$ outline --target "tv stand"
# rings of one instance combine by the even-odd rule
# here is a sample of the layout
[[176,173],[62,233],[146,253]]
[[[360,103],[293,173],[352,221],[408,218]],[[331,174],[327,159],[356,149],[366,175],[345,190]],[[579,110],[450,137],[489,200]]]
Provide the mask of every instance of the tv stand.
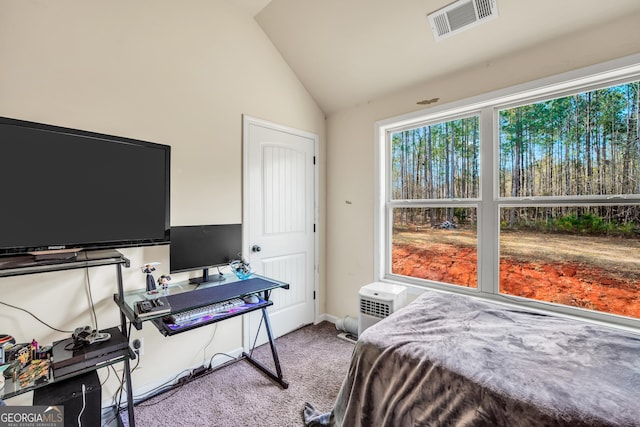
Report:
[[73,261],[78,257],[78,253],[83,250],[80,248],[71,248],[67,249],[52,250],[29,252],[33,257],[34,261],[46,261],[50,260]]
[[[115,266],[116,272],[117,295],[124,296],[122,268],[130,268],[130,261],[119,252],[111,249],[82,251],[69,258],[55,258],[37,259],[32,254],[7,257],[0,257],[0,277],[9,277],[50,272],[104,266]],[[23,388],[19,382],[5,382],[4,389],[0,391],[0,398],[8,398],[43,387],[74,376],[93,371],[121,361],[124,365],[123,373],[127,399],[128,426],[135,427],[135,421],[133,407],[133,393],[130,360],[137,358],[128,345],[116,351],[108,353],[114,358],[101,360],[97,364],[92,363],[99,359],[93,359],[64,367],[68,371],[58,370],[52,365],[50,369],[53,375],[53,379],[43,383],[34,383]],[[127,326],[127,317],[120,309],[120,327],[118,333],[117,328],[110,331],[113,340],[118,340],[128,343],[130,338]],[[117,414],[120,408],[114,406],[114,410]]]

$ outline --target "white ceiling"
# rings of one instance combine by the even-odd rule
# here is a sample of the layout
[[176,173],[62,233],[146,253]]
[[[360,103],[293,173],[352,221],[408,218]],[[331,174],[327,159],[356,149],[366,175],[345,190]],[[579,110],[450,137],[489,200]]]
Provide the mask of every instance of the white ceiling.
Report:
[[472,66],[482,64],[528,47],[592,27],[640,11],[640,0],[497,0],[499,17],[436,43],[428,25],[427,14],[450,4],[451,0],[234,0],[239,2],[256,20],[326,114],[351,107],[408,87]]

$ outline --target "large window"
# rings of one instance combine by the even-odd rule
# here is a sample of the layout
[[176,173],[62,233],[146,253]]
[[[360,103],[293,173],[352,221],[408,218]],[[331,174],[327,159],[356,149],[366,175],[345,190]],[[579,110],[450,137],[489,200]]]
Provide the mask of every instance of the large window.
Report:
[[[640,213],[640,205],[615,205],[577,206],[501,207],[500,252],[500,292],[506,294],[607,313],[640,318],[640,241],[638,237],[638,220]],[[515,211],[516,220],[510,223]]]
[[640,318],[640,204],[620,204],[621,199],[636,200],[640,194],[639,85],[637,81],[550,100],[499,110],[499,194],[505,200],[522,200],[528,198],[538,198],[565,204],[560,206],[536,205],[526,202],[513,206],[500,205],[500,292],[564,305],[631,317]]
[[477,288],[477,203],[466,207],[460,200],[470,201],[477,200],[479,188],[479,116],[474,116],[414,127],[391,133],[391,148],[392,225],[391,272],[398,275],[473,288]]
[[531,104],[499,110],[500,171],[499,192],[501,197],[552,196],[554,197],[640,194],[639,90],[640,85],[637,81]]
[[640,326],[640,64],[620,71],[610,70],[597,78],[591,75],[539,89],[530,83],[528,91],[514,89],[513,94],[456,105],[448,111],[444,107],[428,115],[390,120],[379,124],[381,144],[378,254],[382,257],[380,278],[486,296],[491,298],[635,326]]
[[475,220],[477,216],[475,208],[451,207],[447,208],[398,208],[393,210],[394,220],[391,255],[392,259],[392,274],[473,288],[477,288],[477,225]]

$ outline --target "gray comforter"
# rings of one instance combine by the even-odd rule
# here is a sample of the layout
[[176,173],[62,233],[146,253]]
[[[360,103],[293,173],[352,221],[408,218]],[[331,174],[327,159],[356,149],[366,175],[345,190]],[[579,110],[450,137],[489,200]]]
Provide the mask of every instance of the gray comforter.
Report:
[[589,323],[510,308],[464,296],[427,291],[406,307],[366,330],[356,344],[349,371],[331,413],[320,413],[309,404],[305,409],[305,420],[308,426],[333,425],[349,427],[390,426],[640,426],[640,336]]

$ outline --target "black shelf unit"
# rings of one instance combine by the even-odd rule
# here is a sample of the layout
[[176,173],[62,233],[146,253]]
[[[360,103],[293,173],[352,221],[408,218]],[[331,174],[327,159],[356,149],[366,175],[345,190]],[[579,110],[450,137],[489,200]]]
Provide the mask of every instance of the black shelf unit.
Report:
[[[111,265],[116,266],[118,295],[124,295],[122,272],[122,267],[129,268],[131,262],[118,251],[106,249],[107,250],[80,251],[74,257],[60,259],[52,258],[39,258],[32,255],[24,255],[4,257],[0,258],[0,277],[10,277],[66,270],[79,269]],[[131,377],[130,360],[135,358],[135,354],[127,347],[116,354],[113,359],[103,362],[98,365],[84,367],[71,374],[56,377],[54,372],[54,379],[48,382],[23,388],[14,386],[11,390],[7,392],[7,383],[5,383],[5,389],[0,397],[8,398],[43,387],[74,376],[93,371],[105,366],[123,361],[127,394],[128,423],[130,427],[135,427],[135,422],[133,408],[133,391]],[[127,317],[120,309],[120,332],[127,341],[129,340],[126,324]]]

